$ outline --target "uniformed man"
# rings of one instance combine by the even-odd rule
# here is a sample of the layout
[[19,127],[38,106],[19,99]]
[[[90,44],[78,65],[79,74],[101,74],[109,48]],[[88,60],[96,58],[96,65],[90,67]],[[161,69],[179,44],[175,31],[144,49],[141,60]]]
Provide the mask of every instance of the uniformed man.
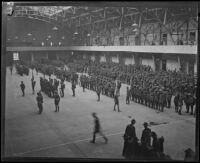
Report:
[[119,98],[118,100],[119,96],[119,89],[117,87],[115,92],[114,99],[114,103],[115,101],[114,108],[114,112],[115,110],[115,109],[116,104],[118,108],[118,112],[121,112],[119,108]]
[[98,100],[96,101],[100,101],[101,88],[101,86],[99,84],[97,87],[96,93],[97,91]]
[[64,82],[61,82],[61,89],[60,87],[61,93],[61,97],[64,97],[64,92],[65,86]]
[[126,99],[126,104],[129,104],[130,102],[130,91],[128,86],[127,86]]
[[56,90],[54,97],[55,111],[55,112],[59,112],[59,108],[60,96],[59,96],[57,91]]
[[104,139],[106,144],[108,142],[108,138],[103,134],[100,123],[99,119],[96,114],[97,113],[92,113],[92,115],[94,119],[94,124],[93,139],[89,142],[94,143],[95,143],[96,135],[98,132]]
[[41,114],[43,110],[43,97],[40,91],[39,93],[38,91],[36,99],[38,106],[39,110],[39,114]]
[[75,97],[75,90],[76,86],[75,81],[72,81],[72,89],[73,95],[71,95]]
[[22,80],[20,85],[22,92],[22,96],[25,96],[25,84],[23,82]]
[[36,93],[35,92],[35,89],[36,81],[34,81],[34,77],[33,76],[31,80],[32,88],[32,94]]

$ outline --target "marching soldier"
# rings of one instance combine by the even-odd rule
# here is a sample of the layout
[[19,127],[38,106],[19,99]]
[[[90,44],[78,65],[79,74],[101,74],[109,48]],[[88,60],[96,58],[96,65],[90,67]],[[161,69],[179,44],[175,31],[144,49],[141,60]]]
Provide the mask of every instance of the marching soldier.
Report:
[[118,108],[118,112],[121,112],[119,108],[119,98],[118,100],[119,96],[119,90],[120,89],[116,88],[116,92],[114,96],[114,103],[115,101],[114,108],[114,112],[115,110],[115,109],[116,104]]
[[72,81],[72,89],[73,95],[71,95],[75,97],[75,90],[76,86],[75,81]]
[[98,100],[96,101],[100,101],[101,88],[101,86],[97,86],[97,89],[96,93],[97,91]]
[[54,98],[55,108],[55,112],[59,112],[59,108],[60,96],[59,96],[57,91],[56,90]]
[[22,80],[20,85],[22,92],[22,96],[25,96],[25,91],[24,93],[25,89],[25,85]]
[[38,91],[36,99],[38,105],[39,111],[38,113],[41,114],[43,110],[43,97],[40,91],[39,93]]
[[60,87],[61,93],[61,97],[64,97],[64,92],[65,86],[64,82],[61,82],[61,89]]
[[126,104],[129,104],[130,102],[130,91],[128,85],[127,87],[126,100]]
[[36,93],[35,92],[35,89],[36,81],[34,81],[34,77],[33,76],[31,80],[32,88],[32,94]]

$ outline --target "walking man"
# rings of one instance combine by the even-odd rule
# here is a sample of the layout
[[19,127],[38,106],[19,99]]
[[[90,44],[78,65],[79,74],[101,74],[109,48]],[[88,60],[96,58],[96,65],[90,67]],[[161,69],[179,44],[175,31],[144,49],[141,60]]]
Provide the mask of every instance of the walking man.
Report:
[[118,87],[114,96],[114,102],[115,100],[114,109],[115,112],[115,109],[116,104],[118,108],[118,112],[120,112],[119,107],[119,98],[118,100],[119,94],[119,90]]
[[128,86],[127,85],[127,89],[126,100],[126,104],[129,104],[130,102],[130,91]]
[[39,114],[41,114],[43,110],[43,97],[40,91],[39,93],[38,91],[36,99],[38,106],[39,110]]
[[25,96],[25,91],[24,93],[25,89],[25,85],[22,80],[20,85],[22,92],[22,96]]
[[96,135],[98,132],[104,139],[106,144],[108,141],[107,137],[103,134],[100,124],[99,118],[97,117],[96,113],[92,113],[92,115],[94,119],[94,127],[93,136],[93,140],[89,141],[92,143],[95,143]]
[[55,91],[54,101],[55,105],[55,110],[56,108],[55,112],[59,112],[59,108],[60,96],[59,96],[57,91]]

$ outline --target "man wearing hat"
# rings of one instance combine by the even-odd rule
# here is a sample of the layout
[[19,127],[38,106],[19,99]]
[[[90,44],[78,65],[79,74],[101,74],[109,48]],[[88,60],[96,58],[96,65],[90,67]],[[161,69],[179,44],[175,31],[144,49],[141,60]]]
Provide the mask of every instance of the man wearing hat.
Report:
[[151,142],[151,129],[148,128],[148,124],[149,123],[145,122],[144,122],[143,126],[144,124],[144,129],[142,133],[141,140],[142,145],[146,147],[149,146],[150,146]]
[[56,108],[55,112],[59,112],[59,108],[60,96],[59,96],[57,91],[55,91],[54,100],[55,106],[55,110]]
[[39,110],[39,114],[41,114],[43,110],[43,97],[40,91],[39,93],[38,91],[36,99],[38,106]]
[[24,93],[25,87],[25,85],[22,80],[20,85],[22,92],[22,96],[25,96],[25,91]]
[[94,143],[95,143],[96,134],[99,133],[104,139],[106,144],[108,142],[108,138],[104,135],[101,128],[99,119],[96,114],[96,113],[93,112],[92,115],[94,119],[94,126],[93,139],[89,142]]
[[137,150],[138,149],[135,149],[138,139],[136,136],[135,128],[134,126],[136,122],[135,119],[132,119],[131,122],[131,124],[127,125],[124,136],[123,135],[124,141],[124,145],[122,154],[125,158],[130,159],[131,159],[135,158]]

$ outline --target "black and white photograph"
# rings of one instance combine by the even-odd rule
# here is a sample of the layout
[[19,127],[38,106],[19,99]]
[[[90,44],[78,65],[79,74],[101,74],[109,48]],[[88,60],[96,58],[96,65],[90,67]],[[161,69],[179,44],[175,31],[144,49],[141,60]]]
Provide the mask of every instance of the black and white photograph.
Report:
[[1,161],[24,161],[28,160],[41,161],[114,161],[176,161],[199,162],[199,82],[198,30],[199,14],[197,1],[119,1],[114,2],[104,1],[97,1],[35,2],[28,1],[18,2],[2,2],[2,14],[1,95]]

